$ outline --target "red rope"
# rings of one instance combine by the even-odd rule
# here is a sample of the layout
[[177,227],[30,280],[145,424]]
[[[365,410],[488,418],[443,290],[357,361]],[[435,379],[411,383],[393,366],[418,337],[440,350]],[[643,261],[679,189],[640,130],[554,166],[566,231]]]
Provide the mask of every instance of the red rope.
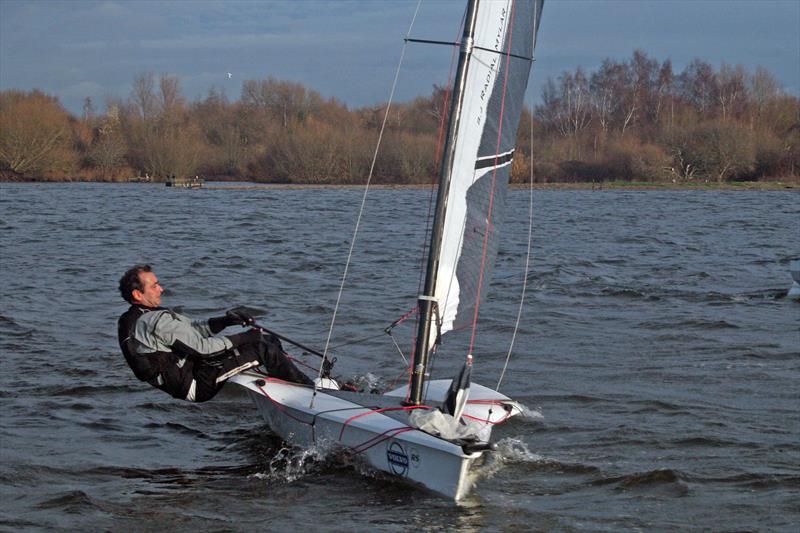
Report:
[[410,310],[395,321],[394,321],[388,329],[390,330],[390,329],[395,327],[403,322],[415,314],[418,310],[418,306],[416,306]]
[[[451,54],[451,61],[448,73],[447,90],[445,90],[442,105],[442,110],[437,137],[437,143],[434,161],[434,166],[437,170],[440,164],[444,141],[446,120],[449,115],[449,105],[452,94],[453,86],[453,76],[455,71],[456,59],[458,56],[459,46],[454,45]],[[463,33],[463,29],[466,17],[466,10],[465,10],[458,28],[458,32],[453,42],[457,42],[459,35]]]
[[307,364],[299,359],[291,356],[287,353],[284,352],[288,359],[315,372],[315,373],[318,372],[318,368],[312,366]]
[[421,408],[430,409],[430,406],[419,405],[421,406],[411,406],[397,407],[383,408],[371,410],[363,413],[360,413],[349,418],[345,421],[340,432],[339,439],[340,443],[342,438],[344,431],[349,424],[353,421],[364,416],[372,414],[385,412],[390,411],[407,411]]
[[[402,433],[417,429],[410,426],[403,426],[387,430],[351,448],[356,453],[362,453],[379,444]],[[409,406],[377,409],[358,414],[346,420],[342,427],[339,437],[339,442],[341,442],[344,430],[350,422],[361,417],[376,413],[380,413],[390,411],[408,411],[421,408],[430,409],[430,406]],[[273,398],[264,390],[263,386],[257,385],[258,388],[265,397],[276,406],[277,409],[290,418],[296,421],[313,427],[313,424],[296,417],[291,414],[285,406]],[[269,378],[268,381],[290,384],[292,383],[274,378]]]
[[[411,371],[411,366],[410,366],[403,368],[403,369],[399,375],[391,382],[388,388],[391,390],[391,389],[395,388],[396,385],[405,374],[409,374]],[[407,401],[408,397],[406,397]]]
[[[507,90],[507,85],[510,62],[510,55],[507,55],[505,62],[505,72],[502,91],[501,104],[495,155],[495,165],[493,170],[492,181],[487,217],[487,226],[483,241],[483,248],[480,273],[477,290],[475,306],[472,325],[472,330],[468,354],[472,354],[476,335],[477,325],[480,303],[482,287],[484,279],[484,272],[487,256],[488,238],[492,228],[491,218],[492,214],[497,173],[497,163],[499,155]],[[509,28],[507,54],[511,53],[512,38],[515,13],[515,4],[512,4]]]
[[[455,61],[459,47],[454,45],[451,54],[451,61],[448,74],[447,89],[444,93],[442,103],[442,111],[437,136],[437,144],[435,152],[434,164],[434,168],[438,168],[441,163],[441,159],[444,141],[446,120],[449,115],[449,104],[452,93],[453,77]],[[459,29],[459,33],[463,32],[464,14]]]
[[485,423],[492,425],[498,425],[503,423],[511,416],[508,414],[500,419],[496,421],[492,421],[488,419],[483,419],[470,415],[464,414],[461,416],[478,422]]
[[[398,435],[405,432],[415,429],[409,426],[405,426],[388,430],[381,434],[355,447],[351,448],[355,453],[362,453],[378,444]],[[369,443],[369,445],[363,448],[361,448]]]

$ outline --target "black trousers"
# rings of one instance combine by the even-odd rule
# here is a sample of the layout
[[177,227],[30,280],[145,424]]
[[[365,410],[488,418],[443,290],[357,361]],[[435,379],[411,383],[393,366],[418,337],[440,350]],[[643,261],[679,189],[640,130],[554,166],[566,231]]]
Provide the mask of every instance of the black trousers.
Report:
[[193,363],[192,374],[195,381],[195,402],[203,402],[211,399],[221,390],[228,378],[256,365],[264,365],[269,375],[286,381],[309,385],[313,385],[313,381],[297,368],[288,358],[282,348],[280,341],[272,335],[263,335],[260,343],[246,344],[225,352],[225,354],[217,357],[204,359],[194,359]]

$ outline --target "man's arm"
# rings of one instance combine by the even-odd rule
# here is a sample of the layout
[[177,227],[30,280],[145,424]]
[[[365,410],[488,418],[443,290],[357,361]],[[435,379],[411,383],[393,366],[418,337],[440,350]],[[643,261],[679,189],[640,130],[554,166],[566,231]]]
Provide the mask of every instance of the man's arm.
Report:
[[182,355],[190,354],[202,357],[207,357],[217,355],[224,351],[233,347],[233,343],[225,337],[215,337],[210,335],[210,329],[207,324],[190,321],[187,317],[168,311],[161,311],[151,321],[150,329],[152,338],[156,340],[158,345],[157,350],[172,351]]

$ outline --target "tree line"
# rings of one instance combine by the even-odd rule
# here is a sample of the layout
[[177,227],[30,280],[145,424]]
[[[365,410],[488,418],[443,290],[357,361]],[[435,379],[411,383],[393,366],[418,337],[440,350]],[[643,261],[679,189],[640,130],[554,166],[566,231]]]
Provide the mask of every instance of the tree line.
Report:
[[784,92],[775,78],[762,67],[750,73],[742,66],[722,65],[717,71],[706,61],[694,60],[680,73],[675,73],[670,60],[659,62],[638,50],[626,62],[606,59],[596,71],[588,73],[579,68],[547,82],[542,93],[542,103],[534,111],[535,146],[534,153],[539,175],[564,181],[621,179],[626,180],[755,180],[782,177],[796,178],[800,172],[800,99]]
[[[385,112],[385,105],[352,109],[300,84],[271,78],[243,82],[239,101],[230,101],[223,92],[213,89],[203,98],[191,103],[183,96],[177,76],[137,74],[128,99],[109,100],[101,114],[87,97],[80,117],[68,113],[56,98],[37,91],[26,92],[11,90],[0,93],[0,176],[5,179],[122,181],[146,175],[157,180],[200,175],[208,179],[236,179],[278,183],[350,184],[363,183],[373,164],[373,153]],[[723,64],[718,70],[698,59],[676,74],[669,60],[659,62],[636,50],[630,59],[619,61],[608,59],[593,73],[579,68],[546,82],[539,106],[524,110],[518,134],[518,148],[512,171],[512,181],[527,181],[531,172],[537,182],[628,180],[649,181],[796,179],[800,171],[800,99],[785,93],[772,75],[760,67],[753,72]],[[436,174],[450,90],[435,85],[430,95],[392,106],[373,174],[375,183],[430,184]]]

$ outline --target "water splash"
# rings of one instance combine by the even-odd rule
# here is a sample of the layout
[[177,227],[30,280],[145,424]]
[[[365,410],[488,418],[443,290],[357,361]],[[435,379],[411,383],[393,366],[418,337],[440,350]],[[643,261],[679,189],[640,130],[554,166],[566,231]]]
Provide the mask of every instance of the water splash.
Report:
[[535,464],[545,462],[545,458],[530,451],[526,443],[519,438],[513,437],[509,437],[500,440],[496,444],[496,449],[493,453],[487,454],[485,462],[477,468],[472,469],[470,473],[470,483],[474,483],[481,479],[487,479],[493,477],[496,473],[509,464]]
[[331,456],[334,448],[324,443],[307,448],[298,448],[286,446],[281,447],[270,459],[266,471],[253,474],[247,477],[263,480],[291,483],[318,471]]
[[517,402],[521,410],[520,416],[524,419],[529,420],[543,420],[544,417],[539,407],[535,408],[531,408],[519,402]]
[[543,457],[530,451],[526,443],[519,438],[513,437],[508,437],[497,442],[497,448],[495,452],[492,456],[506,463],[538,463],[544,461]]
[[365,375],[357,375],[353,377],[352,382],[359,390],[371,391],[372,390],[384,390],[387,386],[387,385],[384,379],[368,371]]
[[384,391],[390,388],[389,382],[385,379],[370,372],[363,374],[355,374],[349,377],[344,376],[342,375],[335,378],[340,384],[346,383],[354,387],[358,390],[367,392]]

